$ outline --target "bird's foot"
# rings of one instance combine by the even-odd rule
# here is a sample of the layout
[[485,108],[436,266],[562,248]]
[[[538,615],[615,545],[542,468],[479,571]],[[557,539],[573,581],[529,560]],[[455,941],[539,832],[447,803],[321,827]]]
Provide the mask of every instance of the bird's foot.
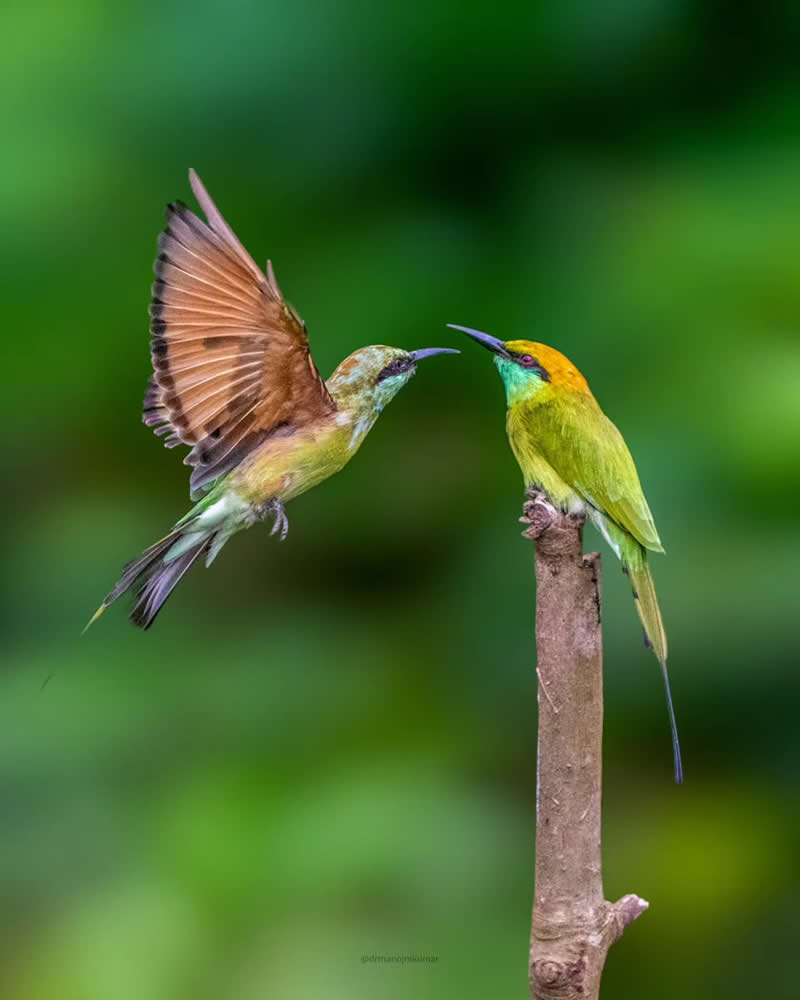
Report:
[[289,528],[289,524],[284,505],[278,498],[274,497],[258,507],[258,515],[260,519],[266,519],[267,516],[272,516],[274,520],[270,535],[274,535],[279,533],[279,540],[284,541],[287,536]]
[[522,535],[526,539],[535,541],[548,528],[555,518],[556,512],[546,495],[540,491],[528,487],[525,494],[526,498],[523,507],[523,515],[519,518],[519,522],[528,526],[523,530]]
[[518,520],[527,526],[522,533],[524,538],[535,541],[552,525],[561,519],[566,518],[568,522],[578,527],[582,527],[586,515],[580,510],[570,509],[569,503],[562,506],[556,506],[545,492],[534,487],[528,487],[525,492],[525,499],[523,505],[523,514]]

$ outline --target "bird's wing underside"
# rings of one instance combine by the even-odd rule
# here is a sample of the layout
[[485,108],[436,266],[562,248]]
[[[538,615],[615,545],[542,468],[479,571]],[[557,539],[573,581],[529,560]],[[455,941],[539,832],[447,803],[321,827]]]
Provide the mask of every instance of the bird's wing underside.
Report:
[[[570,406],[545,411],[538,443],[544,455],[555,471],[596,509],[603,513],[646,548],[656,551],[663,551],[655,525],[641,486],[632,457],[617,427],[605,415],[592,395],[575,395]],[[541,407],[542,412],[552,408]]]
[[275,432],[300,426],[332,412],[336,408],[313,361],[304,324],[283,299],[270,264],[264,276],[217,209],[195,172],[190,170],[191,187],[208,220],[206,224],[179,201],[168,206],[166,229],[159,237],[151,307],[151,351],[154,373],[145,396],[143,420],[159,434],[169,434],[164,443],[170,448],[182,443],[192,447],[184,462],[194,467],[190,484],[196,492],[237,465],[247,453]]

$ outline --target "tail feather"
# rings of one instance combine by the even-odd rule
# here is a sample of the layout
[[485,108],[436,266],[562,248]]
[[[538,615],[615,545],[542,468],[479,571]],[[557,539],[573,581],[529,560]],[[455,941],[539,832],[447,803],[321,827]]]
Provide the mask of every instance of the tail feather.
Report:
[[147,549],[139,556],[126,564],[118,581],[106,597],[84,630],[88,629],[108,607],[130,590],[135,588],[136,602],[130,616],[134,623],[144,629],[149,628],[172,591],[201,554],[208,552],[214,541],[214,534],[199,536],[193,545],[186,547],[175,556],[170,552],[177,545],[183,545],[184,537],[180,531],[174,531]]
[[158,563],[165,556],[176,540],[176,533],[172,532],[146,549],[137,557],[126,564],[119,579],[113,588],[103,601],[103,606],[108,607],[129,590],[135,583]]
[[125,566],[118,581],[86,626],[84,633],[109,606],[130,590],[135,590],[136,601],[130,616],[134,623],[144,629],[149,628],[171,593],[186,573],[201,555],[205,555],[207,567],[211,563],[228,539],[240,529],[249,525],[252,519],[249,504],[226,491],[223,483],[213,490],[175,524],[171,532]]
[[675,778],[676,783],[683,783],[683,769],[677,728],[667,668],[667,640],[652,578],[647,561],[646,553],[642,549],[640,565],[636,566],[623,564],[632,584],[634,600],[644,631],[645,644],[653,650],[662,668],[672,738]]
[[198,558],[210,548],[211,538],[206,538],[167,563],[163,558],[160,565],[148,576],[137,592],[137,601],[130,615],[131,621],[143,629],[148,629],[173,590]]

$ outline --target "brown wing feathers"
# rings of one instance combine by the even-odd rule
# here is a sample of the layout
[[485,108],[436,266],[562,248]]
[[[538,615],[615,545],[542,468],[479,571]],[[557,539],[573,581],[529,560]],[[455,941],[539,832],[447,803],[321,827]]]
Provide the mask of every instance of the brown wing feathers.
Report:
[[305,329],[283,300],[270,265],[266,279],[214,205],[194,171],[190,172],[191,185],[209,221],[207,226],[182,203],[168,205],[166,230],[160,235],[151,308],[151,353],[154,370],[144,401],[144,422],[159,435],[169,434],[164,443],[169,447],[182,443],[194,446],[184,461],[195,467],[191,479],[192,491],[198,491],[237,464],[251,450],[278,429],[297,426],[335,408],[310,357]]

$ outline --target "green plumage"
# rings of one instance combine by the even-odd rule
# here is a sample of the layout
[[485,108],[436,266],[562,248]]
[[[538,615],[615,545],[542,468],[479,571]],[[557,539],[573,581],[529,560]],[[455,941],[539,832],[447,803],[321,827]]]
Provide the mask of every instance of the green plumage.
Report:
[[505,342],[478,331],[457,327],[492,351],[506,390],[508,439],[527,486],[541,490],[564,512],[587,517],[598,529],[618,557],[631,583],[636,608],[644,630],[645,641],[660,662],[665,683],[673,742],[676,781],[682,781],[682,767],[667,670],[667,639],[648,562],[648,552],[664,552],[631,455],[621,433],[602,411],[582,375],[566,357],[548,346],[524,340]]

